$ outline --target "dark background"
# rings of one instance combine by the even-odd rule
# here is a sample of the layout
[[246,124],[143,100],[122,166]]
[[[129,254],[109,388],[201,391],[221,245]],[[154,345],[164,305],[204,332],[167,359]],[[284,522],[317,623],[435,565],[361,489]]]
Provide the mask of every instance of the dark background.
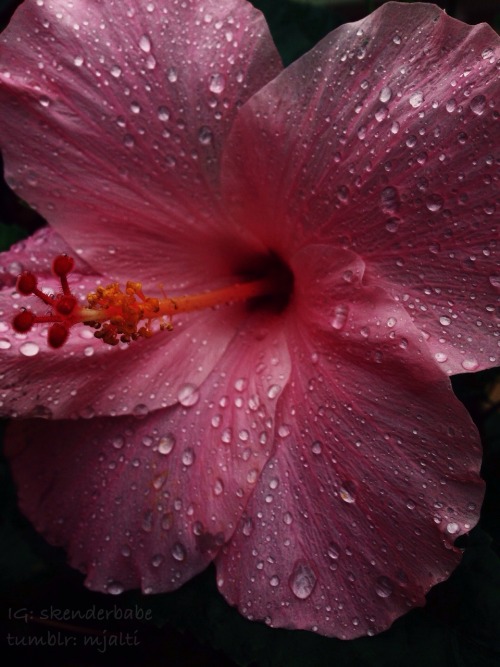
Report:
[[[214,568],[209,569],[175,593],[145,597],[133,592],[117,597],[93,593],[83,588],[83,576],[66,566],[64,553],[47,545],[17,511],[15,491],[5,463],[0,463],[0,654],[7,665],[27,664],[80,667],[105,665],[111,662],[150,667],[227,667],[234,665],[262,667],[500,667],[500,372],[496,370],[453,377],[454,390],[469,410],[480,431],[484,448],[483,476],[488,485],[480,523],[459,545],[465,549],[462,563],[449,580],[430,590],[426,608],[414,610],[394,623],[389,630],[377,636],[345,642],[300,631],[273,630],[260,623],[248,622],[226,604],[216,589]],[[337,25],[363,17],[383,2],[294,2],[290,0],[254,0],[253,4],[264,12],[286,65],[297,58]],[[44,222],[0,180],[0,251],[35,230]],[[500,29],[500,3],[496,0],[452,0],[437,3],[451,15],[470,23],[485,21]],[[0,0],[0,30],[4,28],[19,1]],[[89,619],[45,619],[49,610],[58,613],[80,611],[89,615]],[[38,639],[44,646],[27,645]],[[132,619],[120,619],[120,615],[132,615]]]

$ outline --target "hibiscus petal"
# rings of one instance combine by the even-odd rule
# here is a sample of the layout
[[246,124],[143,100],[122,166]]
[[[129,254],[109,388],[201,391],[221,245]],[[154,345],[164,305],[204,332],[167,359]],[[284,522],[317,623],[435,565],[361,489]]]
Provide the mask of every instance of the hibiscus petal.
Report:
[[366,280],[384,287],[405,306],[419,328],[427,332],[429,349],[447,374],[488,368],[498,361],[498,261],[495,251],[498,232],[494,218],[497,176],[494,172],[495,121],[494,98],[499,92],[497,65],[500,51],[498,37],[488,25],[471,27],[453,19],[433,5],[387,3],[362,21],[340,27],[251,99],[242,110],[231,135],[224,178],[229,195],[236,199],[244,223],[284,255],[310,240],[334,243],[360,253],[367,265]]
[[[0,394],[0,415],[8,416],[71,418],[110,415],[143,414],[174,404],[190,388],[196,388],[206,379],[221,357],[237,329],[245,320],[244,306],[208,310],[174,318],[174,331],[159,332],[149,339],[112,347],[94,338],[92,329],[76,324],[64,346],[55,350],[48,346],[46,327],[36,326],[27,334],[14,333],[11,322],[19,307],[30,307],[35,314],[44,315],[44,305],[35,297],[23,297],[15,290],[15,282],[21,270],[33,270],[38,277],[40,286],[54,292],[60,291],[60,285],[51,272],[51,264],[55,255],[69,251],[63,240],[53,230],[45,229],[0,255],[4,269],[0,277],[5,286],[0,292],[0,351],[2,359],[2,384]],[[70,287],[82,304],[86,303],[86,295],[100,284],[109,285],[110,279],[95,274],[77,257],[74,271],[69,278]]]
[[225,243],[220,234],[228,220],[217,201],[220,150],[240,105],[281,70],[281,64],[262,15],[244,0],[209,0],[203,3],[145,4],[137,0],[124,4],[117,0],[89,3],[82,0],[44,2],[25,0],[0,38],[0,144],[5,155],[6,177],[17,193],[40,211],[82,257],[100,271],[119,279],[141,280],[149,286],[160,280],[170,287],[173,274],[178,283],[186,271],[192,280],[194,265],[200,277],[219,275],[228,264],[229,247],[236,256],[239,246],[233,229]]
[[130,417],[73,422],[29,420],[13,422],[7,437],[7,452],[18,487],[21,507],[37,528],[53,543],[67,548],[72,565],[86,572],[88,587],[116,594],[126,588],[141,587],[146,593],[175,589],[207,565],[232,533],[272,449],[272,439],[277,398],[289,375],[290,363],[280,326],[267,320],[262,325],[253,317],[253,326],[240,336],[200,390],[184,394],[181,405],[154,413],[141,420]]
[[[296,259],[310,280],[298,285],[297,305],[303,317],[287,328],[293,370],[276,415],[278,443],[274,457],[268,463],[233,538],[217,559],[218,581],[221,592],[249,618],[264,619],[271,625],[313,630],[347,639],[384,630],[399,616],[425,601],[424,596],[431,586],[447,577],[460,560],[460,551],[452,546],[454,539],[477,523],[484,488],[479,476],[480,452],[478,433],[461,403],[454,397],[448,380],[440,371],[404,310],[377,288],[362,286],[358,260],[347,253],[337,259],[337,269],[326,275],[323,270],[326,248],[302,252]],[[346,294],[345,271],[352,271],[350,308],[340,319],[336,294]]]

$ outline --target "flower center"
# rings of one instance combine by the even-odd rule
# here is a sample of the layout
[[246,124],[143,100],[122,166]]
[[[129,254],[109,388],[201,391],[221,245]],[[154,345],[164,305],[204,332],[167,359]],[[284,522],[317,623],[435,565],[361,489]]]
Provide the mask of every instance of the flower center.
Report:
[[115,345],[119,342],[127,343],[142,338],[149,338],[157,331],[172,330],[174,315],[246,301],[251,308],[258,303],[280,309],[286,305],[292,289],[293,277],[290,271],[280,263],[274,260],[258,268],[258,273],[245,272],[249,278],[228,286],[211,291],[173,297],[153,297],[145,295],[140,282],[128,281],[123,290],[117,282],[104,287],[100,286],[87,296],[88,306],[82,307],[71,291],[68,281],[68,275],[74,267],[74,260],[65,254],[54,258],[52,268],[61,285],[61,293],[49,295],[39,289],[37,277],[31,272],[25,271],[18,277],[17,288],[22,295],[35,295],[50,309],[45,315],[37,315],[27,309],[22,310],[13,318],[13,327],[17,332],[26,333],[36,324],[49,324],[48,341],[51,347],[59,349],[67,340],[71,327],[77,324],[85,324],[95,329],[95,337],[110,345]]

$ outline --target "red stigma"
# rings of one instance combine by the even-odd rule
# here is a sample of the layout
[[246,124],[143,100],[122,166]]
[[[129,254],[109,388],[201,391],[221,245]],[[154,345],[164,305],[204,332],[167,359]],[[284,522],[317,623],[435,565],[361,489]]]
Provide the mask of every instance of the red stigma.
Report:
[[37,287],[37,278],[33,273],[26,271],[21,274],[18,279],[17,284],[17,289],[20,293],[24,295],[28,295],[32,294]]
[[56,276],[60,277],[65,276],[73,270],[74,266],[74,262],[73,258],[67,255],[58,255],[54,260],[52,266],[53,271]]
[[58,348],[64,344],[68,337],[70,328],[79,319],[73,317],[78,304],[76,297],[72,294],[67,281],[67,276],[74,266],[74,259],[66,255],[59,255],[54,260],[52,266],[53,273],[58,277],[61,285],[61,293],[53,295],[49,295],[39,289],[37,277],[30,271],[23,272],[19,277],[17,283],[17,290],[24,296],[34,295],[50,308],[50,312],[40,316],[25,308],[13,318],[12,324],[14,329],[19,333],[25,333],[31,330],[34,324],[50,324],[48,332],[48,342],[51,347]]

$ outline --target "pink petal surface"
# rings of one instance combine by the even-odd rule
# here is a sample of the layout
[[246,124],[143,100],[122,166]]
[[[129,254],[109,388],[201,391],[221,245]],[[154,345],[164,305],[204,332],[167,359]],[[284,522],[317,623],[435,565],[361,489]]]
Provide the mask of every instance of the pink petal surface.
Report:
[[115,278],[141,280],[150,286],[160,281],[167,287],[184,284],[187,278],[199,284],[226,272],[242,251],[243,232],[230,225],[217,196],[221,147],[240,105],[281,70],[281,64],[262,15],[244,0],[149,4],[111,0],[95,2],[55,0],[43,3],[25,0],[0,38],[0,143],[6,162],[6,178],[18,194],[39,210],[81,256],[99,271]]
[[499,135],[495,99],[500,92],[497,65],[500,52],[499,38],[488,25],[471,27],[453,19],[433,5],[387,3],[362,21],[340,27],[248,101],[235,123],[226,155],[224,183],[246,225],[284,256],[307,242],[323,240],[358,252],[367,263],[366,280],[383,287],[401,303],[428,337],[426,343],[444,372],[453,373],[483,369],[498,363],[498,259],[495,251],[498,239],[498,176],[493,155]]
[[180,405],[153,413],[141,420],[130,417],[72,422],[29,420],[13,422],[7,438],[7,448],[18,487],[21,507],[49,541],[67,548],[72,565],[87,572],[87,585],[94,589],[115,593],[131,587],[140,587],[148,593],[174,589],[205,567],[232,533],[273,447],[274,416],[278,397],[289,376],[290,364],[281,329],[266,318],[265,329],[258,324],[240,335],[239,346],[233,345],[200,391],[185,396]]
[[[413,606],[422,605],[428,588],[447,577],[460,560],[460,551],[453,548],[454,539],[477,523],[484,488],[479,476],[481,454],[478,434],[464,407],[454,396],[449,382],[429,356],[425,345],[404,309],[377,288],[362,286],[363,264],[347,251],[338,255],[328,247],[312,247],[299,253],[293,263],[300,266],[305,283],[298,283],[296,307],[301,314],[287,329],[293,369],[276,414],[277,443],[274,455],[266,466],[234,537],[217,559],[218,585],[225,597],[251,619],[265,619],[269,625],[314,630],[327,635],[349,638],[381,631]],[[329,257],[332,270],[325,275],[325,259]]]
[[[76,324],[63,348],[55,350],[48,346],[46,327],[36,326],[27,334],[15,334],[11,322],[18,308],[30,307],[35,314],[44,314],[45,306],[36,297],[22,297],[15,289],[16,276],[23,270],[33,270],[38,277],[40,286],[54,292],[60,291],[60,285],[51,273],[51,264],[55,255],[68,250],[63,240],[53,230],[45,229],[15,246],[1,256],[4,269],[1,279],[5,286],[0,291],[0,357],[2,369],[2,387],[0,391],[0,415],[7,416],[70,418],[133,414],[143,416],[148,412],[174,404],[185,392],[202,384],[216,365],[238,328],[247,316],[243,307],[212,309],[174,318],[174,331],[157,333],[150,339],[113,347],[104,344],[93,337],[93,329]],[[79,259],[68,281],[74,293],[84,305],[87,294],[99,284],[108,285],[110,279],[94,273]]]

